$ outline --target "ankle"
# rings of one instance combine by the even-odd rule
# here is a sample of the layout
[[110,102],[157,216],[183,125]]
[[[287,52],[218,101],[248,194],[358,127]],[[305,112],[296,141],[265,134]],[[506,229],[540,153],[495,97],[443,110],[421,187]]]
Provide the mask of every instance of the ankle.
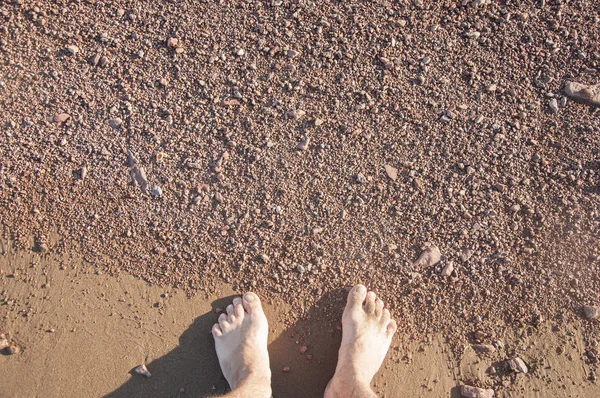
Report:
[[264,392],[269,398],[271,395],[271,373],[269,368],[260,371],[247,369],[243,370],[243,374],[239,375],[237,384],[235,386],[231,386],[233,390],[251,388],[252,391],[261,391],[261,394],[257,394],[257,396],[262,396]]
[[375,395],[370,387],[370,383],[360,379],[360,377],[355,377],[350,374],[345,374],[344,376],[340,376],[336,373],[327,385],[325,393],[325,398],[348,397],[360,397],[358,398],[374,397]]
[[270,378],[261,377],[250,377],[238,384],[238,386],[232,390],[231,394],[226,397],[241,398],[251,397],[262,398],[272,398],[272,392],[270,382]]

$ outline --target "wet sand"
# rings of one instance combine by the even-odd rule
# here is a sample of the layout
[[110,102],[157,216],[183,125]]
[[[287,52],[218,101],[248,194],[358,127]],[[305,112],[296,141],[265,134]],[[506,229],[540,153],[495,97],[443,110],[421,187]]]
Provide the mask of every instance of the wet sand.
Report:
[[[189,298],[179,290],[153,286],[126,273],[112,276],[97,273],[81,259],[14,251],[3,241],[0,259],[0,278],[3,288],[1,315],[3,322],[0,332],[21,348],[20,354],[0,356],[3,375],[0,381],[0,397],[94,397],[155,397],[214,396],[227,391],[227,385],[219,369],[210,328],[235,293],[230,286],[223,285],[212,295],[199,294]],[[460,384],[492,385],[493,381],[485,371],[509,352],[497,352],[490,356],[479,356],[468,346],[460,357],[455,357],[442,335],[413,340],[400,329],[382,369],[373,382],[374,390],[384,397],[458,397]],[[530,373],[503,375],[503,387],[495,396],[518,397],[598,397],[600,386],[588,380],[590,369],[585,363],[583,354],[585,347],[582,331],[573,325],[547,325],[530,335],[526,331],[508,330],[502,339],[507,351],[514,347],[530,368]],[[314,306],[307,317],[292,325],[286,325],[286,314],[291,308],[283,301],[265,302],[270,326],[270,350],[275,397],[319,397],[334,370],[341,331],[327,319],[319,304]],[[341,316],[344,291],[324,297],[323,307],[337,306]],[[146,364],[152,376],[148,379],[132,372],[138,364]],[[298,349],[305,345],[309,349],[302,355]],[[283,367],[289,367],[291,372],[283,372]]]

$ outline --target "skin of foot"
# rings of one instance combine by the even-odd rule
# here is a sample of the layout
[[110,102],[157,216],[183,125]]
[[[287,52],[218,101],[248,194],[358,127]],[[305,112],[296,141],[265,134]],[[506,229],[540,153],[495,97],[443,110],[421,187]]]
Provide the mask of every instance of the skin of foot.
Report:
[[370,387],[370,383],[382,364],[391,343],[392,337],[397,329],[397,324],[391,317],[389,310],[385,308],[382,300],[378,298],[374,292],[368,291],[364,285],[357,285],[350,290],[342,318],[342,339],[335,373],[328,385],[325,392],[325,398],[340,397],[371,397],[375,396]]
[[228,397],[271,397],[271,373],[269,365],[269,358],[267,349],[268,327],[267,319],[263,311],[259,298],[256,294],[249,292],[241,298],[235,298],[232,303],[226,309],[226,313],[219,316],[218,323],[213,325],[212,332],[215,342],[215,346],[221,369],[232,390]]

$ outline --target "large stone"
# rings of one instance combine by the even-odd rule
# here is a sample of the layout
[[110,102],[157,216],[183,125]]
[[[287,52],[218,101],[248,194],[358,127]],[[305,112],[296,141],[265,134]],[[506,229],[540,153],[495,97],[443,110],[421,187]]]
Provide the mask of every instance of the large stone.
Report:
[[528,368],[522,359],[518,357],[516,357],[507,361],[508,365],[512,371],[519,373],[526,373],[528,372]]
[[426,267],[424,268],[430,267],[438,263],[441,259],[441,254],[438,247],[430,242],[424,244],[424,249],[419,258],[414,264],[413,262],[413,267]]
[[497,350],[494,346],[486,344],[476,344],[472,345],[472,347],[477,353],[484,354],[490,354],[495,352]]
[[585,102],[589,103],[593,105],[600,106],[600,84],[592,85],[585,85],[580,83],[574,82],[567,82],[564,90],[566,95],[576,100]]
[[461,388],[461,397],[468,398],[490,398],[494,397],[494,390],[490,389],[484,389],[466,385],[462,385]]
[[396,181],[398,176],[398,169],[389,165],[384,165],[387,176],[394,181]]
[[585,305],[583,307],[583,313],[584,317],[588,320],[592,320],[600,318],[600,307]]

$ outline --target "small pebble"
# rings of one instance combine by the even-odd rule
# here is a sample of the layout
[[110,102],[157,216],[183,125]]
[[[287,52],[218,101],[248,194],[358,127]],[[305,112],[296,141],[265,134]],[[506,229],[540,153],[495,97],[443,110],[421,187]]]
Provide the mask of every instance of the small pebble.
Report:
[[122,119],[118,118],[111,118],[113,119],[108,119],[106,122],[106,124],[115,129],[118,129],[121,124],[123,123]]
[[553,113],[558,113],[559,109],[558,102],[555,98],[551,98],[553,99],[550,99],[548,104]]
[[451,276],[453,271],[454,271],[454,267],[452,262],[449,262],[449,263],[445,265],[441,272],[441,276],[447,277]]
[[391,180],[396,181],[398,176],[398,169],[393,167],[389,165],[385,165],[384,167],[387,175]]
[[175,48],[178,46],[179,42],[179,41],[177,38],[173,37],[169,37],[167,41],[167,46],[170,48]]
[[69,55],[73,56],[77,54],[79,52],[79,48],[75,45],[68,45],[66,49],[69,54]]
[[161,187],[158,185],[154,184],[151,188],[150,193],[152,196],[157,197],[161,196],[163,192]]
[[135,372],[148,378],[152,376],[151,375],[146,366],[142,364],[135,368]]
[[518,357],[513,358],[507,361],[509,368],[513,371],[517,373],[526,373],[528,372],[528,368],[522,359]]
[[59,113],[61,114],[57,114],[53,117],[53,121],[57,123],[63,123],[70,118],[70,115],[66,113]]
[[304,151],[309,148],[308,147],[310,143],[310,137],[307,137],[297,145],[297,149],[301,151]]

